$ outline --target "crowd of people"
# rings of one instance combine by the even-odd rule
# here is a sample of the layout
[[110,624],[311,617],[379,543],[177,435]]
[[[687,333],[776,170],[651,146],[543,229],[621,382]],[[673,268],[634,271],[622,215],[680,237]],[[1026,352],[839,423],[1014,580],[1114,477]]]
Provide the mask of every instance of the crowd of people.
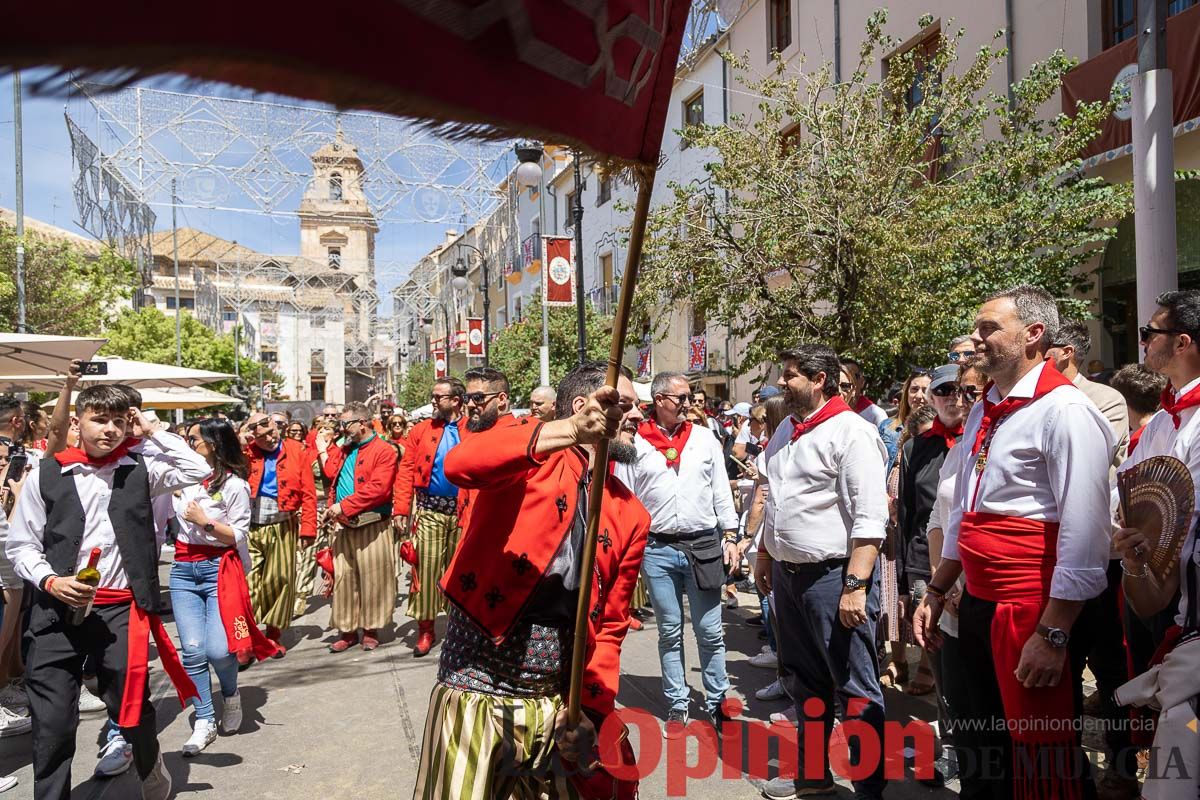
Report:
[[[1085,322],[1063,319],[1046,291],[1023,285],[988,298],[970,330],[947,343],[945,362],[910,371],[885,404],[872,402],[861,362],[821,345],[799,343],[778,353],[778,380],[741,402],[716,401],[676,371],[654,375],[643,403],[627,371],[606,387],[606,364],[584,363],[550,386],[532,388],[519,412],[507,376],[486,366],[434,382],[428,419],[357,402],[324,405],[311,419],[263,410],[238,423],[218,413],[170,426],[143,410],[136,388],[91,383],[70,403],[80,375],[73,364],[54,411],[0,397],[0,590],[0,737],[31,734],[36,798],[68,799],[79,714],[106,715],[96,776],[113,776],[135,766],[145,799],[171,797],[148,695],[148,639],[194,722],[180,752],[191,757],[242,726],[239,679],[258,660],[286,658],[288,626],[320,595],[330,598],[328,653],[376,650],[399,605],[416,623],[412,656],[438,651],[437,685],[429,699],[416,797],[636,797],[637,782],[598,757],[596,737],[618,710],[621,645],[653,617],[661,675],[663,737],[676,739],[710,723],[720,735],[740,716],[727,671],[727,626],[757,625],[763,645],[748,661],[763,672],[756,699],[782,702],[771,721],[796,726],[799,772],[765,782],[763,796],[780,800],[833,793],[830,742],[849,719],[884,740],[886,706],[895,691],[936,700],[937,759],[914,777],[933,786],[955,778],[967,798],[1194,797],[1200,782],[1200,745],[1178,734],[1196,715],[1192,641],[1200,630],[1194,531],[1166,579],[1147,569],[1154,533],[1127,527],[1115,500],[1118,474],[1156,456],[1175,456],[1200,487],[1200,291],[1168,292],[1141,333],[1146,362],[1110,372],[1087,360],[1092,346]],[[581,718],[569,715],[566,700],[580,592],[588,592]],[[594,475],[605,475],[592,575],[580,569]],[[880,798],[889,777],[879,755],[853,782],[857,798]],[[1081,747],[1084,716],[1100,721],[1105,768],[1099,775]],[[702,702],[693,710],[684,643],[685,615],[696,640]],[[167,608],[159,586],[159,559],[170,560]],[[848,736],[851,763],[866,757],[860,736]],[[746,593],[757,596],[753,615],[734,611]],[[620,760],[634,759],[628,737],[617,738]],[[173,643],[160,619],[169,611],[177,628]],[[592,471],[605,440],[610,464]],[[1085,669],[1098,688],[1083,696]]]

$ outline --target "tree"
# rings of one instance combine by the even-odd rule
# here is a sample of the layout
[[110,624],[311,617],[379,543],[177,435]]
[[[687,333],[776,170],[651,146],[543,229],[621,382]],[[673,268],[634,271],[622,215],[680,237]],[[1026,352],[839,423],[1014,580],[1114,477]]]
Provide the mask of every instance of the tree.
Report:
[[[96,335],[112,316],[118,304],[131,296],[138,280],[135,266],[106,247],[94,256],[72,242],[27,233],[25,237],[24,281],[26,294],[26,327],[30,332],[52,335]],[[16,330],[17,313],[16,268],[16,232],[13,226],[0,222],[0,319],[5,329]]]
[[[507,374],[513,394],[525,402],[534,388],[540,384],[540,348],[542,344],[541,305],[539,296],[532,296],[528,304],[523,306],[523,319],[502,329],[489,347],[489,364]],[[555,384],[578,363],[577,318],[575,308],[551,307],[548,314],[549,334],[550,379]],[[611,340],[612,319],[598,315],[590,303],[586,305],[585,320],[587,354],[589,359],[607,359]]]
[[410,362],[406,373],[402,379],[396,400],[400,407],[410,411],[428,404],[434,380],[434,366],[432,362]]
[[662,332],[662,307],[684,300],[746,342],[739,373],[772,359],[775,349],[800,341],[819,342],[859,358],[874,375],[896,375],[911,365],[941,363],[949,338],[968,331],[974,311],[990,292],[1020,283],[1041,285],[1059,298],[1064,312],[1078,317],[1088,310],[1078,293],[1090,287],[1085,265],[1131,206],[1130,188],[1082,176],[1080,154],[1111,110],[1111,103],[1082,106],[1075,116],[1040,117],[1073,62],[1060,51],[1035,66],[1013,86],[1014,103],[985,89],[994,72],[1003,71],[1005,51],[994,42],[960,65],[956,51],[964,32],[940,35],[932,54],[922,47],[888,57],[882,83],[867,80],[899,43],[882,32],[886,11],[872,15],[856,69],[842,84],[834,83],[828,63],[814,72],[794,71],[777,59],[772,75],[749,81],[746,58],[730,58],[748,92],[763,98],[753,120],[737,116],[726,126],[698,126],[687,130],[692,144],[712,149],[711,194],[673,184],[671,201],[653,210],[637,300],[638,315]]
[[[100,353],[153,363],[175,365],[175,320],[154,306],[136,310],[124,309],[117,318],[103,333],[109,340]],[[182,367],[234,374],[235,339],[232,334],[217,334],[184,310],[181,320]],[[258,380],[260,365],[258,361],[243,356],[238,360],[243,383],[253,386]],[[263,380],[280,382],[283,378],[268,367],[262,366]],[[215,389],[226,392],[235,382],[230,380],[211,385]],[[257,397],[258,392],[251,389],[250,396]]]

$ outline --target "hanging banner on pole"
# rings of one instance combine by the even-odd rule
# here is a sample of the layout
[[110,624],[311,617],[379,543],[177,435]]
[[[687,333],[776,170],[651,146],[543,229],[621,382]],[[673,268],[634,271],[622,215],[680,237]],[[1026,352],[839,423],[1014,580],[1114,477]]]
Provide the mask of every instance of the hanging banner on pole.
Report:
[[641,378],[651,377],[651,346],[647,345],[637,351],[637,366],[636,377]]
[[542,263],[548,266],[543,283],[543,302],[548,306],[573,306],[575,301],[574,270],[575,256],[575,241],[570,237],[544,236],[543,240],[542,253]]
[[468,348],[467,353],[468,356],[484,356],[483,318],[469,318],[468,323],[467,344]]
[[688,364],[687,371],[699,371],[704,369],[707,359],[706,334],[700,334],[689,338]]
[[434,351],[433,355],[435,370],[435,378],[443,378],[448,377],[448,367],[446,354],[445,350],[439,349]]

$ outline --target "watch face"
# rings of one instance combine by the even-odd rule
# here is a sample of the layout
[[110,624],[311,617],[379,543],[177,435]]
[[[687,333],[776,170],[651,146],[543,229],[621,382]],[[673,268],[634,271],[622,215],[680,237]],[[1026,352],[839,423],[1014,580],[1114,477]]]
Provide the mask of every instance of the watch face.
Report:
[[847,588],[854,589],[860,588],[864,583],[856,576],[852,575],[847,575],[845,579],[844,583]]
[[1068,642],[1068,636],[1066,632],[1060,629],[1051,629],[1047,637],[1050,644],[1055,647],[1065,647]]

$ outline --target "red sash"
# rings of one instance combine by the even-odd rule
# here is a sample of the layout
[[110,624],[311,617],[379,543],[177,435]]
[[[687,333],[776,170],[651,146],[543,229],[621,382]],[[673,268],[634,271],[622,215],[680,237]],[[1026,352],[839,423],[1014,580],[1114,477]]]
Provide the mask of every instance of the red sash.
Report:
[[940,417],[935,417],[932,427],[921,436],[924,438],[932,438],[936,436],[941,436],[944,440],[947,448],[952,448],[963,432],[964,426],[961,421],[953,428],[949,428],[945,426]]
[[682,451],[690,435],[692,423],[686,420],[681,422],[674,435],[668,436],[663,433],[655,420],[651,418],[640,423],[638,430],[639,435],[663,454],[668,467],[678,470]]
[[[1025,688],[1015,676],[1024,644],[1034,634],[1047,602],[1055,562],[1059,523],[1035,521],[1002,515],[970,512],[963,515],[958,542],[968,592],[974,597],[997,604],[990,628],[990,642],[1005,716],[1014,744],[1014,784],[1016,797],[1055,800],[1076,800],[1082,796],[1078,777],[1062,777],[1074,774],[1072,758],[1082,757],[1074,731],[1075,719],[1070,661],[1065,658],[1062,677],[1056,687]],[[1056,758],[1063,758],[1066,769],[1053,769]]]
[[130,437],[126,439],[109,453],[103,456],[92,458],[82,447],[69,447],[53,455],[59,464],[64,467],[75,464],[88,464],[94,467],[98,467],[115,462],[127,454],[131,447],[137,443],[138,439]]
[[189,562],[220,558],[218,569],[217,588],[218,606],[227,637],[229,652],[244,659],[251,654],[259,661],[275,656],[279,646],[263,634],[256,624],[249,595],[249,591],[240,555],[236,547],[200,545],[178,540],[176,544],[176,561]]
[[148,658],[149,636],[153,634],[160,661],[177,691],[181,704],[185,707],[189,698],[198,697],[195,685],[184,668],[159,616],[145,611],[136,604],[130,589],[114,589],[98,588],[96,592],[94,606],[131,605],[127,638],[127,660],[124,687],[118,725],[123,728],[138,727],[148,681]]
[[790,441],[794,442],[804,434],[812,430],[824,422],[841,413],[852,411],[840,396],[836,395],[826,402],[808,421],[797,419],[793,414],[792,419],[793,426]]
[[1200,386],[1194,387],[1176,400],[1174,388],[1169,383],[1161,394],[1160,401],[1164,410],[1171,416],[1175,429],[1178,429],[1181,423],[1181,412],[1186,409],[1200,405]]

